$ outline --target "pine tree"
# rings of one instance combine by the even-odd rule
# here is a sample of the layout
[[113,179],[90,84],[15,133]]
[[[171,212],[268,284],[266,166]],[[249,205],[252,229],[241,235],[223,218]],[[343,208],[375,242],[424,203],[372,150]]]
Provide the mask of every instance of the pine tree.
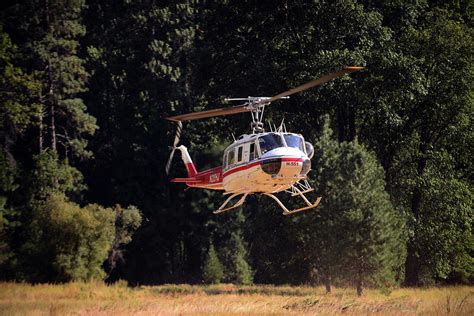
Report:
[[25,74],[24,70],[14,63],[15,57],[18,57],[18,48],[13,44],[9,35],[3,31],[3,27],[0,23],[0,145],[2,150],[12,159],[11,148],[15,142],[27,129],[35,124],[34,119],[40,112],[39,105],[34,102],[36,95],[39,93],[40,83],[34,79],[32,75]]
[[87,90],[86,85],[89,75],[84,66],[84,60],[79,57],[80,44],[79,40],[85,33],[85,28],[81,23],[81,12],[85,5],[85,0],[74,0],[65,2],[58,0],[36,0],[13,6],[6,12],[8,29],[12,29],[18,35],[19,41],[18,45],[22,55],[21,65],[35,76],[40,83],[39,91],[34,102],[40,107],[38,111],[38,140],[39,150],[50,149],[58,152],[60,158],[70,157],[90,157],[91,153],[86,148],[87,142],[86,137],[93,134],[97,127],[95,119],[87,113],[87,108],[79,95]]
[[340,162],[349,173],[346,179],[347,185],[339,188],[342,194],[348,195],[349,199],[343,199],[339,205],[345,208],[344,212],[341,214],[343,223],[341,229],[346,232],[345,240],[347,247],[342,260],[343,264],[342,275],[345,280],[355,283],[358,295],[362,294],[363,286],[368,285],[382,287],[395,284],[395,272],[400,265],[405,254],[402,235],[403,221],[395,212],[385,188],[383,169],[372,154],[356,141],[341,145],[341,158]]
[[[18,211],[14,201],[20,200],[16,194],[20,186],[22,169],[21,164],[21,157],[18,151],[18,143],[22,142],[27,134],[36,124],[35,119],[39,112],[39,106],[34,102],[40,86],[38,81],[34,80],[33,76],[25,73],[24,69],[17,65],[18,49],[13,43],[10,37],[3,29],[3,25],[0,24],[0,267],[7,269],[13,269],[9,264],[16,260],[8,260],[13,258],[15,249],[14,243],[17,243],[14,233],[15,229],[18,225],[17,220]],[[9,272],[0,272],[7,277]]]
[[315,267],[321,274],[328,290],[330,290],[332,280],[356,285],[358,294],[361,295],[364,286],[385,286],[394,284],[396,270],[400,265],[404,256],[402,233],[403,222],[395,212],[385,191],[383,170],[374,156],[356,141],[339,143],[332,138],[328,120],[327,119],[322,136],[315,146],[316,186],[323,199],[319,211],[319,218],[310,215],[304,225],[311,225],[309,230],[312,237],[306,246],[314,261]]
[[247,254],[241,235],[238,233],[232,233],[231,241],[233,245],[233,249],[232,260],[231,262],[232,266],[230,270],[231,276],[230,278],[234,283],[244,285],[249,285],[253,283],[253,272],[250,266],[247,261]]
[[211,241],[207,254],[202,271],[203,269],[203,279],[205,283],[210,284],[216,284],[220,283],[224,276],[224,272],[223,267],[218,257],[214,246]]

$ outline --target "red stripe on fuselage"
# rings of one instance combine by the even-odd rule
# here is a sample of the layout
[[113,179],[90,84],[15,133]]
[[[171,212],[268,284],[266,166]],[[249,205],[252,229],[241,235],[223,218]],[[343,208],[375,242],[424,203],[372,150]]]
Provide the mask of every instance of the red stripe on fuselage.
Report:
[[192,178],[200,180],[201,181],[197,182],[188,183],[188,185],[193,186],[202,186],[218,184],[222,184],[222,167],[217,167],[210,169],[199,172]]
[[[262,163],[262,162],[266,160],[274,159],[276,158],[268,158],[266,159],[258,160],[258,161],[250,163],[247,164],[242,166],[236,167],[227,171],[223,174],[223,177],[225,177],[236,172],[242,171],[258,165]],[[294,161],[303,162],[303,158],[281,158],[282,163],[283,162]]]

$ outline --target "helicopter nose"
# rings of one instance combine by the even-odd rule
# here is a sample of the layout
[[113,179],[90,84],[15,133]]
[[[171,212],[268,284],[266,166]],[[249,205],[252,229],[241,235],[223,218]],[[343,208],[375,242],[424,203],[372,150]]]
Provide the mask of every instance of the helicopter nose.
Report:
[[261,165],[262,170],[273,177],[279,177],[287,179],[292,178],[297,178],[305,175],[309,172],[311,165],[310,161],[306,155],[298,149],[294,148],[283,147],[272,150],[266,153],[262,162]]
[[300,174],[302,176],[304,176],[308,174],[311,169],[311,160],[307,158],[303,160],[302,167]]

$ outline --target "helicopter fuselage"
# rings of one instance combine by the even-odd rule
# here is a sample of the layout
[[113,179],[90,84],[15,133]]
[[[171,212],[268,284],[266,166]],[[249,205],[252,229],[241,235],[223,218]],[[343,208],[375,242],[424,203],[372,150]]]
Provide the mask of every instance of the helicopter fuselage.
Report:
[[300,134],[271,132],[246,135],[240,137],[224,151],[222,166],[217,167],[200,172],[196,172],[191,160],[185,148],[181,149],[184,162],[188,171],[188,178],[179,178],[172,180],[176,182],[184,182],[191,187],[219,190],[223,190],[227,193],[274,193],[286,190],[299,181],[306,178],[311,166],[310,159],[312,155],[312,147]]

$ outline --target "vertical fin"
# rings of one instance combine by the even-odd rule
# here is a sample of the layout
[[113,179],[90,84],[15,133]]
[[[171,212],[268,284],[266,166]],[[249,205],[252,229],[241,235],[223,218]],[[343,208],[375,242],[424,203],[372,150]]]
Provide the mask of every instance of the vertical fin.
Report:
[[197,173],[197,171],[188,152],[187,147],[186,147],[183,145],[180,146],[176,148],[176,149],[180,150],[183,162],[185,165],[188,175],[188,177],[192,177],[196,175]]

